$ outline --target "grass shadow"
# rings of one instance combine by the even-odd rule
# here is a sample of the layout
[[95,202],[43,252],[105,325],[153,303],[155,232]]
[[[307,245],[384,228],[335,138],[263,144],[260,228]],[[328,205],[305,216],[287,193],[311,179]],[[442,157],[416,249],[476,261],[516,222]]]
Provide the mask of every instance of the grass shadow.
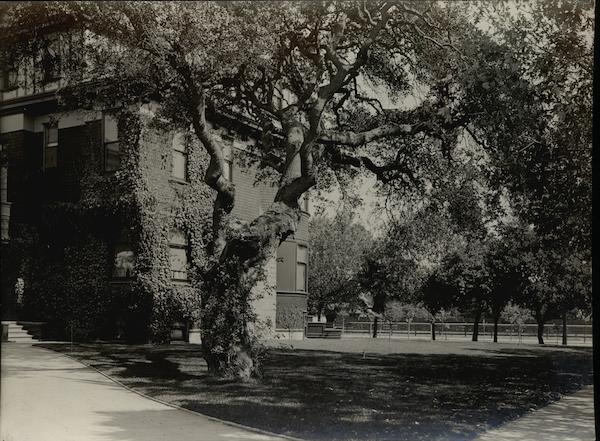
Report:
[[[271,349],[264,361],[264,379],[253,383],[239,383],[217,379],[208,375],[198,347],[171,346],[76,345],[72,355],[144,393],[205,414],[270,431],[315,440],[345,440],[366,439],[389,440],[470,440],[483,431],[543,406],[592,382],[591,351],[501,348],[470,353],[462,349],[459,354],[395,353],[384,354],[301,349]],[[64,346],[42,345],[63,352]]]

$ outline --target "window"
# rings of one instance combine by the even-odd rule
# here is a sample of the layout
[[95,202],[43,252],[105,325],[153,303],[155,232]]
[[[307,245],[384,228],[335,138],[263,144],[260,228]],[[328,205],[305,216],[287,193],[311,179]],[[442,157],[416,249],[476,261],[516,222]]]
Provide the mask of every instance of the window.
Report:
[[9,68],[2,72],[2,90],[7,91],[15,89],[18,87],[18,72],[16,68]]
[[187,269],[188,265],[188,241],[186,236],[181,230],[172,230],[170,237],[170,263],[172,278],[173,280],[188,281],[188,273]]
[[185,142],[185,135],[181,133],[177,133],[173,138],[172,149],[172,177],[185,181],[188,179],[187,172],[187,165],[188,157],[187,150]]
[[307,266],[308,256],[307,247],[303,245],[297,245],[297,254],[296,277],[296,290],[306,292],[307,290]]
[[50,82],[58,80],[60,77],[60,40],[58,34],[47,38],[42,49],[41,60],[42,64],[43,78],[43,82]]
[[225,159],[224,164],[224,177],[228,179],[231,182],[233,182],[233,163],[230,159]]
[[123,229],[120,233],[116,244],[114,248],[113,261],[113,268],[112,277],[118,279],[127,279],[132,277],[135,266],[135,256],[132,249],[129,235],[127,230]]
[[103,125],[102,123],[103,131],[104,155],[104,167],[105,171],[114,171],[121,168],[121,153],[119,143],[117,120],[113,116],[105,114],[103,117]]
[[299,205],[303,212],[308,212],[309,208],[309,203],[308,194],[304,193],[300,198],[299,201]]
[[233,182],[233,163],[232,156],[233,152],[232,151],[235,138],[229,133],[225,133],[221,135],[225,145],[224,152],[225,159],[224,162],[224,167],[223,174],[225,178],[231,182]]
[[48,123],[44,125],[44,140],[43,163],[43,168],[45,169],[56,168],[58,163],[58,125],[56,121],[52,123]]

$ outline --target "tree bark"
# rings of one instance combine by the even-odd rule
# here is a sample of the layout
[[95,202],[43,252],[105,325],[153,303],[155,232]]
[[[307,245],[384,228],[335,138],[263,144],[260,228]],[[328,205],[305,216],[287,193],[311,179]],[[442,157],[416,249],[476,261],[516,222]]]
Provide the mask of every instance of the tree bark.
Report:
[[374,317],[373,326],[373,332],[372,336],[373,338],[377,338],[378,329],[378,317],[376,316]]
[[478,341],[479,327],[479,323],[481,318],[481,309],[479,308],[478,307],[475,313],[473,329],[472,339],[473,343]]
[[432,341],[435,341],[436,339],[435,322],[436,321],[431,321],[431,337]]
[[563,310],[562,319],[562,345],[566,345],[568,344],[567,337],[567,312]]
[[540,308],[536,308],[533,315],[537,323],[537,335],[539,344],[544,344],[544,339],[543,337],[545,321],[549,315],[547,310],[544,305]]
[[[198,91],[184,54],[171,62],[182,75],[191,98],[192,123],[195,131],[211,158],[204,181],[218,192],[213,221],[213,258],[216,262],[205,278],[205,293],[202,311],[203,348],[210,371],[223,376],[249,377],[257,371],[256,340],[251,324],[255,318],[249,303],[252,289],[261,275],[261,269],[269,256],[275,255],[279,243],[296,230],[301,214],[297,199],[316,183],[316,168],[314,164],[313,149],[323,128],[321,119],[325,108],[339,90],[347,84],[347,80],[356,77],[360,68],[367,62],[369,48],[388,21],[391,4],[381,9],[381,19],[369,32],[359,50],[355,62],[349,65],[336,55],[336,46],[343,33],[343,26],[338,30],[332,30],[331,39],[326,47],[326,58],[336,66],[336,72],[326,85],[317,78],[315,87],[306,97],[278,112],[284,135],[285,157],[278,189],[271,209],[253,221],[249,227],[230,234],[230,215],[235,195],[233,185],[223,177],[224,163],[223,150],[208,132],[205,119],[205,98],[203,90]],[[321,54],[314,57],[318,70],[324,66]],[[377,336],[377,318],[373,335]]]
[[499,313],[498,315],[494,315],[493,320],[494,320],[493,327],[493,342],[496,343],[498,342],[498,324],[500,316]]
[[258,357],[262,349],[259,343],[261,331],[260,326],[255,325],[256,316],[252,308],[253,288],[265,277],[264,270],[265,263],[275,256],[279,243],[295,230],[300,220],[301,212],[282,203],[277,202],[272,204],[271,208],[248,225],[242,226],[229,237],[219,259],[206,275],[204,280],[205,292],[203,299],[201,324],[203,352],[210,373],[218,376],[246,380],[251,377],[260,375]]
[[544,344],[543,331],[544,333],[544,322],[542,321],[538,321],[537,335],[539,344]]

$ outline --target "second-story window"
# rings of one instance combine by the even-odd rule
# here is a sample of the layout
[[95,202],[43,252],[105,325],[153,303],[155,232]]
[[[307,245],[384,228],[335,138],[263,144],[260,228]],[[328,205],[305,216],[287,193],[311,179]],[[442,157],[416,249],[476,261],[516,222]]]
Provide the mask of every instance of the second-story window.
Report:
[[225,133],[221,135],[224,145],[224,165],[223,176],[231,182],[233,182],[233,155],[234,143],[235,139],[231,133]]
[[305,292],[307,289],[307,270],[308,254],[308,250],[306,246],[298,244],[297,247],[297,253],[296,276],[296,290]]
[[228,179],[230,181],[228,182],[233,182],[233,164],[232,160],[228,159],[224,159],[224,177]]
[[56,168],[58,164],[58,125],[57,121],[52,123],[48,123],[44,125],[44,140],[43,163],[43,168],[46,169]]
[[9,91],[18,88],[18,70],[14,67],[7,67],[2,73],[2,91]]
[[105,114],[103,117],[103,137],[104,159],[104,167],[105,171],[114,171],[121,168],[121,154],[119,142],[119,137],[117,121],[113,116]]
[[176,133],[173,139],[172,148],[172,176],[177,179],[187,181],[188,177],[187,171],[188,155],[185,140],[185,135],[181,133]]
[[43,77],[43,82],[50,82],[58,80],[60,77],[60,37],[57,35],[50,35],[44,42],[42,49],[41,58]]

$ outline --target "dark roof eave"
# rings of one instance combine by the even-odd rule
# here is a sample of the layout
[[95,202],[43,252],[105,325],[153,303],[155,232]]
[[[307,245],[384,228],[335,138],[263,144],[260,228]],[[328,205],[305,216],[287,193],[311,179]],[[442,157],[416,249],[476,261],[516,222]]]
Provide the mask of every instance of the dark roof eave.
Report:
[[[50,91],[11,99],[0,102],[0,116],[4,116],[19,113],[26,113],[36,115],[52,112],[58,110],[58,99],[55,91]],[[207,117],[209,121],[213,122],[225,127],[230,127],[258,136],[262,131],[261,127],[254,121],[246,116],[225,112],[216,112],[213,110],[207,110]]]

